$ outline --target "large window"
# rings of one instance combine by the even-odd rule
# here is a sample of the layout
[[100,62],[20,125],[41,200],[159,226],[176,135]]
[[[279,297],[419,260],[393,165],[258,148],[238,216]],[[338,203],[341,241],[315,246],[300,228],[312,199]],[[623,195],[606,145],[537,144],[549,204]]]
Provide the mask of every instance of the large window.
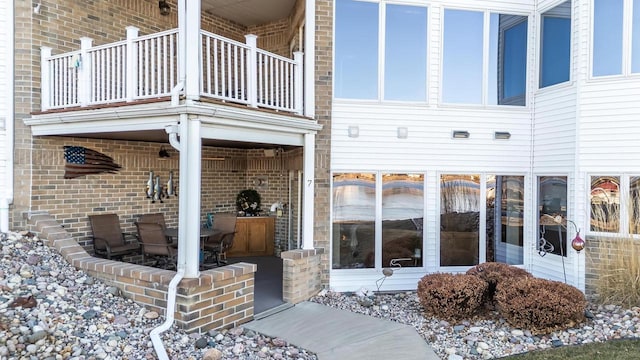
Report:
[[629,222],[629,234],[640,234],[640,176],[631,176],[629,183],[629,216],[628,214]]
[[541,21],[541,50],[540,73],[540,82],[539,87],[542,88],[564,82],[569,81],[570,77],[570,58],[571,24],[571,1],[567,1],[542,14]]
[[[365,99],[376,100],[380,98],[380,80],[384,79],[383,96],[384,100],[426,102],[427,94],[427,8],[423,6],[413,6],[394,4],[388,4],[383,8],[376,2],[349,0],[336,0],[335,5],[335,60],[334,69],[335,75],[334,94],[336,98]],[[384,50],[384,59],[379,59],[381,46]],[[379,21],[381,16],[384,17],[381,26]],[[381,62],[385,66],[381,70]],[[379,42],[383,37],[384,43]]]
[[[443,70],[442,101],[448,103],[503,105],[525,105],[527,52],[527,18],[523,16],[493,13],[489,15],[489,23],[485,24],[484,12],[444,9]],[[483,29],[489,27],[488,35],[486,39]],[[485,63],[485,54],[488,59]]]
[[620,178],[607,176],[595,176],[591,177],[590,200],[591,211],[590,220],[590,230],[598,232],[612,232],[616,233],[620,231]]
[[623,0],[594,0],[594,7],[593,54],[593,76],[617,75],[622,74],[623,6]]
[[524,224],[524,176],[501,176],[489,175],[486,181],[486,261],[492,261],[515,265],[523,264],[524,236],[523,228]]
[[424,195],[424,176],[420,174],[383,174],[382,205],[382,267],[422,267],[422,262]]
[[[333,265],[333,269],[373,268],[380,265],[375,262],[380,258],[382,267],[422,267],[423,263],[424,174],[386,173],[343,173],[333,175]],[[381,197],[376,196],[376,188],[381,180],[382,190]],[[381,218],[376,218],[376,209],[381,209]],[[381,244],[381,253],[377,249],[376,244]],[[381,229],[381,235],[376,232],[377,228]]]
[[440,183],[440,266],[472,266],[479,264],[480,198],[480,175],[441,175]]
[[335,80],[334,91],[337,98],[378,99],[378,4],[374,3],[350,0],[336,1],[335,30]]
[[538,242],[538,253],[543,256],[549,253],[563,256],[567,256],[567,234],[566,230],[567,218],[567,176],[542,176],[538,178],[538,223],[539,227]]
[[631,62],[632,60],[631,69],[632,73],[640,73],[640,0],[633,0],[632,25],[632,53]]
[[427,8],[423,7],[396,5],[386,5],[385,54],[384,99],[389,100],[426,101],[426,90],[427,78],[426,74],[427,56]]
[[356,268],[371,268],[375,266],[375,226],[376,200],[375,191],[376,183],[375,174],[367,173],[352,173],[348,174],[334,174],[333,179],[333,269]]

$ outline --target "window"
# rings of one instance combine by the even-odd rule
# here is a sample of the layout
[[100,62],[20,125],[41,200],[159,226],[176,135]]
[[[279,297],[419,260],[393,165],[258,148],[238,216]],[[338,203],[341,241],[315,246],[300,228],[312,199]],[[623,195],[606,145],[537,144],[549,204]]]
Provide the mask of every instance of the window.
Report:
[[523,264],[524,236],[523,228],[524,222],[524,176],[501,176],[491,175],[487,176],[486,187],[486,261],[492,261],[515,265]]
[[620,231],[620,177],[596,176],[598,177],[591,177],[590,202],[591,211],[590,220],[590,230],[598,232],[614,232],[616,233]]
[[566,229],[567,207],[567,176],[542,176],[538,178],[538,223],[539,227],[538,248],[539,255],[544,255],[548,253],[563,256],[567,256],[567,234]]
[[378,4],[351,0],[336,1],[335,30],[335,83],[334,87],[335,97],[341,98],[364,99],[378,99]]
[[392,5],[386,5],[385,62],[385,72],[384,99],[391,100],[426,101],[426,90],[427,78],[426,74],[427,56],[427,8],[414,6]]
[[570,77],[571,15],[571,1],[567,1],[542,14],[541,20],[542,24],[541,39],[540,83],[539,87],[542,88],[564,82],[569,81]]
[[375,266],[375,245],[376,181],[375,174],[367,173],[357,173],[353,174],[334,174],[333,179],[333,265],[333,269],[358,268],[371,268]]
[[629,234],[640,234],[640,176],[631,176],[629,183],[629,210]]
[[[484,23],[485,14],[481,12],[445,9],[444,16],[443,69],[442,101],[446,103],[486,104],[493,105],[525,105],[528,25],[526,16],[490,13],[488,25]],[[484,38],[484,26],[489,28],[488,39]],[[487,81],[482,80],[486,71]],[[485,64],[485,50],[488,60]]]
[[382,267],[422,267],[422,260],[424,197],[424,176],[420,174],[382,174]]
[[593,76],[597,76],[618,75],[622,74],[623,44],[623,8],[624,0],[594,0],[594,6],[593,13],[594,17],[593,42]]
[[445,103],[461,103],[478,104],[482,103],[483,50],[483,13],[479,12],[445,9],[444,16],[443,71],[443,81],[442,98]]
[[480,175],[442,175],[440,181],[440,266],[472,266],[479,264],[480,182]]

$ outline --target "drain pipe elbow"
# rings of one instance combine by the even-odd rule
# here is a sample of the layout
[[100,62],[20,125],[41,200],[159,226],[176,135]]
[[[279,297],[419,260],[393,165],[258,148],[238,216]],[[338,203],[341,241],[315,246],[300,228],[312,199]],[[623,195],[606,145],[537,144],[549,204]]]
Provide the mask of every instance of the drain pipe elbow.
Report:
[[167,296],[167,305],[165,317],[165,322],[151,331],[150,336],[152,343],[159,360],[169,360],[169,358],[161,338],[160,339],[160,334],[169,329],[172,325],[174,320],[174,316],[177,293],[177,286],[184,276],[185,272],[185,268],[181,266],[169,284]]
[[177,150],[177,151],[181,151],[181,147],[177,137],[178,135],[179,130],[179,126],[175,124],[171,125],[166,125],[165,130],[169,136],[169,142],[173,148]]
[[174,87],[173,87],[170,93],[171,99],[171,106],[175,107],[179,105],[180,95],[181,92],[184,88],[184,83],[185,82],[181,81]]

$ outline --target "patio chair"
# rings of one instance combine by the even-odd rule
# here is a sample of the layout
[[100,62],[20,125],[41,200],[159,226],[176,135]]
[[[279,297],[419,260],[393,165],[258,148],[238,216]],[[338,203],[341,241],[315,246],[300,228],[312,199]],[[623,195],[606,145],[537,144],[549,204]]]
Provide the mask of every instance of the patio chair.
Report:
[[167,239],[165,235],[164,230],[160,224],[156,223],[148,223],[136,222],[138,234],[142,247],[143,263],[146,263],[148,258],[153,259],[155,266],[165,269],[176,269],[176,264],[178,251]]
[[166,225],[165,218],[163,213],[152,213],[148,214],[144,214],[139,216],[138,222],[145,223],[155,223],[160,224],[163,230],[166,229]]
[[117,258],[121,258],[126,255],[132,255],[139,254],[140,250],[140,245],[135,234],[122,232],[119,218],[117,214],[101,214],[97,215],[88,215],[91,226],[93,235],[94,250],[96,255],[110,259]]
[[204,250],[210,252],[214,262],[219,266],[222,264],[226,264],[226,252],[232,248],[236,232],[236,219],[237,221],[236,213],[218,213],[214,215],[213,230],[217,233],[209,238],[203,243]]

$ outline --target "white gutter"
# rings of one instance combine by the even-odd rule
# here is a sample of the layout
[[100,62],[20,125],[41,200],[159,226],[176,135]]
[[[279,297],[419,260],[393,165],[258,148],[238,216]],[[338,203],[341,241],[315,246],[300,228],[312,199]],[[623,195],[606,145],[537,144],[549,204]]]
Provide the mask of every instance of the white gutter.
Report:
[[4,194],[0,199],[0,232],[9,232],[9,205],[13,203],[14,189],[14,115],[15,108],[14,89],[14,36],[15,32],[14,17],[15,2],[11,1],[5,14],[6,20],[8,26],[7,33],[9,40],[7,43],[8,54],[7,59],[7,74],[8,85],[6,91],[7,100],[8,105],[5,123],[5,131],[7,140],[5,144],[7,157],[6,168],[7,179]]
[[[151,331],[150,336],[153,345],[159,360],[168,360],[169,358],[159,334],[169,329],[172,325],[174,320],[175,306],[177,294],[177,286],[184,277],[186,268],[185,243],[182,239],[186,238],[181,234],[185,231],[184,226],[179,228],[178,241],[178,253],[177,270],[176,274],[170,282],[168,287],[167,298],[167,306],[165,312],[165,322]],[[169,135],[169,142],[177,151],[181,151],[180,143],[177,138],[178,129],[178,125],[169,125],[164,129]],[[179,224],[184,222],[185,212],[181,211],[179,214]],[[183,185],[181,181],[179,185],[182,189]],[[184,195],[179,199],[183,202]],[[181,115],[181,117],[186,117],[186,115]]]

